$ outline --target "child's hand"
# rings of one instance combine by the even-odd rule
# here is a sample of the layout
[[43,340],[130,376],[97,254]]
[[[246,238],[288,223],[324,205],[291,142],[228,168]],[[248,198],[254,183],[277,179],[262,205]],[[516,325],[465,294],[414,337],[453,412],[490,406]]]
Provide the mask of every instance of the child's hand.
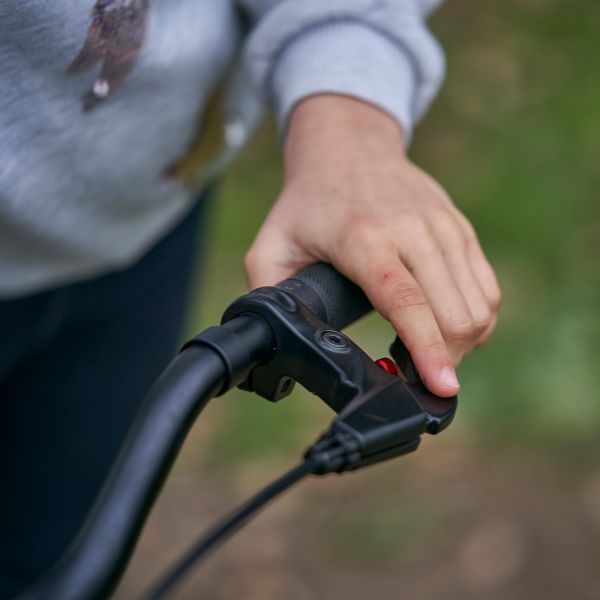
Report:
[[299,104],[291,118],[285,147],[286,183],[246,257],[246,270],[251,288],[274,284],[290,276],[302,267],[317,261],[329,262],[364,290],[376,309],[390,321],[411,353],[418,370],[429,389],[440,396],[453,396],[459,391],[454,368],[472,348],[485,342],[494,330],[501,296],[495,275],[484,255],[472,226],[457,209],[440,186],[406,158],[402,133],[397,124],[383,112],[365,103],[341,96],[325,95],[312,97]]

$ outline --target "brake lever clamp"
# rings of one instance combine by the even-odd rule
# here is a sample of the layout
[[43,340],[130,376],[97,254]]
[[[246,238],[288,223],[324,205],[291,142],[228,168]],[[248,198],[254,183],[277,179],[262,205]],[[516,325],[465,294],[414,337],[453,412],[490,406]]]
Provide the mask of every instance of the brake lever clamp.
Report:
[[450,424],[456,411],[457,398],[442,399],[429,392],[420,380],[407,350],[397,337],[391,348],[392,356],[400,366],[403,376],[390,374],[380,367],[358,346],[346,336],[320,320],[289,292],[276,286],[257,289],[235,301],[226,311],[222,320],[223,324],[242,315],[258,316],[265,321],[273,333],[274,347],[269,361],[254,368],[239,387],[256,393],[270,401],[275,402],[290,394],[295,381],[319,397],[338,414],[330,428],[306,453],[306,457],[315,463],[315,474],[352,470],[410,452],[417,448],[423,433],[437,434]]

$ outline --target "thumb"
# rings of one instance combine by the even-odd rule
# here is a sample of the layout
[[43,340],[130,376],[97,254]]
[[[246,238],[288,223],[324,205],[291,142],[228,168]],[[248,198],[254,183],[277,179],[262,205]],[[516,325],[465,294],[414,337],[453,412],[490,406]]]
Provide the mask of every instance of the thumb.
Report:
[[254,289],[258,287],[274,285],[290,277],[303,267],[312,264],[315,260],[294,243],[285,233],[278,228],[271,226],[264,226],[261,230],[245,257],[244,265],[249,288]]

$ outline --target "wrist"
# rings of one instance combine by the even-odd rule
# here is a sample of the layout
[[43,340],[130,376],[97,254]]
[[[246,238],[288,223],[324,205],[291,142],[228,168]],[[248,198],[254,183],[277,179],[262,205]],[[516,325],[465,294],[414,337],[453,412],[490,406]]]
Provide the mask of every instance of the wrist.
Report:
[[291,116],[285,143],[285,156],[287,171],[295,170],[298,164],[312,163],[315,167],[324,159],[339,159],[340,154],[349,158],[355,152],[376,157],[388,158],[392,155],[405,156],[405,141],[402,129],[396,120],[384,111],[366,102],[347,96],[328,94],[323,94],[310,97],[298,103]]

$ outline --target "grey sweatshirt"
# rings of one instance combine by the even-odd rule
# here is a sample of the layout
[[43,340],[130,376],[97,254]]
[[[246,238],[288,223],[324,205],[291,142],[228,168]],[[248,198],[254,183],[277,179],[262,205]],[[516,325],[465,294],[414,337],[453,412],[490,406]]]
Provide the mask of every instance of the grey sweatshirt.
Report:
[[256,93],[275,110],[282,128],[296,102],[320,91],[346,94],[371,102],[396,118],[408,135],[436,93],[444,74],[443,53],[425,26],[425,18],[438,2],[427,0],[150,0],[145,38],[136,62],[119,87],[91,111],[82,110],[82,96],[94,86],[99,66],[68,75],[66,71],[85,44],[95,0],[0,0],[0,298],[19,296],[124,267],[135,261],[187,212],[192,202],[190,191],[164,175],[166,169],[184,154],[197,131],[198,117],[211,92],[232,63],[239,62],[250,86],[237,85],[233,102],[242,121]]

